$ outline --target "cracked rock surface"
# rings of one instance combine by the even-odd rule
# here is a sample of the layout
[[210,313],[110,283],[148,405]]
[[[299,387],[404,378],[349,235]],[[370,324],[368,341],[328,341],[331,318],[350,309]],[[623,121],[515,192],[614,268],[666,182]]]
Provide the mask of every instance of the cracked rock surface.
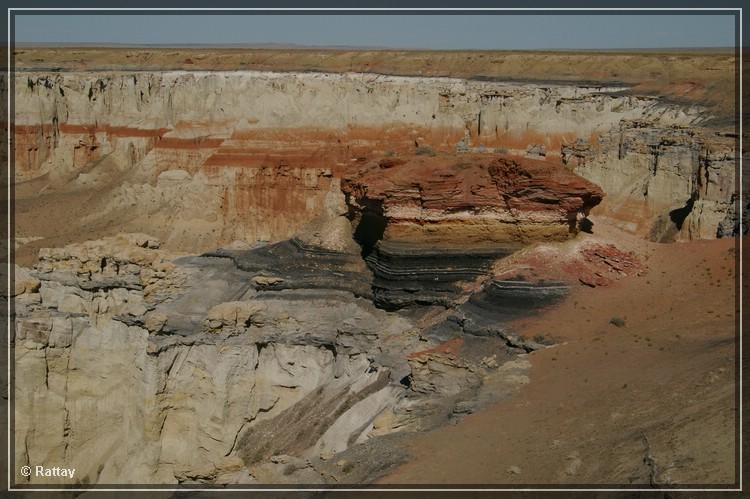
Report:
[[[526,354],[499,333],[449,340],[443,335],[424,334],[418,323],[426,310],[393,313],[374,307],[366,287],[371,277],[360,256],[320,249],[311,253],[294,241],[247,250],[224,250],[204,256],[179,256],[160,249],[160,243],[149,235],[118,236],[42,252],[34,269],[19,269],[16,302],[16,458],[23,463],[57,460],[76,467],[82,479],[94,483],[255,483],[323,483],[374,478],[405,459],[406,453],[383,443],[399,434],[430,429],[457,419],[521,387],[528,365],[509,362]],[[330,460],[365,452],[383,456],[384,462],[361,460],[337,468]],[[305,259],[309,266],[283,263],[290,255]],[[520,373],[517,377],[497,375],[512,365]],[[351,277],[342,280],[339,272],[351,261]]]

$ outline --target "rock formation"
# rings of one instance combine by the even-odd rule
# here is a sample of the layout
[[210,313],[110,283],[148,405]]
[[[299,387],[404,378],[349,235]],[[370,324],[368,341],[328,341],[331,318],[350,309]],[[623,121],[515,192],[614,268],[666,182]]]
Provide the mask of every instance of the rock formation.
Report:
[[[413,318],[380,311],[366,298],[368,273],[361,260],[346,271],[346,254],[329,250],[311,253],[293,242],[247,250],[228,250],[199,257],[178,257],[159,248],[159,242],[148,235],[126,235],[42,252],[34,270],[16,270],[16,459],[20,464],[57,461],[77,468],[82,483],[226,483],[291,480],[328,481],[324,461],[358,443],[375,446],[373,452],[385,452],[376,439],[394,432],[423,430],[445,422],[492,400],[494,394],[515,390],[517,383],[495,377],[499,362],[525,351],[509,349],[504,338],[463,339],[467,346],[435,365],[409,357],[409,352],[422,352],[444,340],[419,336]],[[360,464],[360,472],[370,477],[399,462],[395,459],[380,464]],[[304,460],[303,475],[287,470],[288,459]],[[433,377],[447,368],[453,372],[439,383]],[[301,267],[285,262],[286,255],[309,264]],[[476,397],[491,380],[493,392]],[[481,361],[490,352],[496,353],[490,365]]]
[[346,177],[342,186],[352,210],[355,232],[375,276],[374,286],[376,303],[389,307],[399,307],[415,303],[435,303],[449,305],[457,281],[467,281],[486,273],[492,262],[533,241],[563,240],[575,234],[579,223],[602,198],[601,189],[556,164],[532,159],[468,154],[448,157],[417,157],[410,159],[386,159],[370,164]]
[[16,72],[14,156],[18,251],[25,265],[14,267],[15,464],[54,462],[77,468],[78,483],[260,484],[265,483],[359,483],[373,480],[407,458],[404,435],[445,425],[512,394],[529,381],[530,355],[554,342],[548,337],[523,338],[513,322],[559,303],[573,287],[604,287],[642,270],[637,257],[608,244],[580,239],[578,232],[591,230],[590,212],[642,237],[663,241],[724,237],[737,233],[734,137],[710,125],[705,109],[634,94],[621,85],[503,82],[348,73],[102,71],[94,72]]
[[[344,455],[355,443],[370,447],[373,453],[391,452],[382,439],[391,434],[428,429],[464,415],[517,388],[527,366],[522,356],[544,345],[520,341],[502,326],[515,316],[499,317],[497,307],[481,305],[498,299],[494,280],[473,297],[477,281],[490,276],[493,261],[531,242],[563,240],[575,234],[578,222],[602,197],[600,189],[556,164],[506,156],[465,155],[424,157],[367,164],[343,184],[343,192],[327,194],[324,211],[290,240],[250,247],[240,244],[195,256],[181,256],[163,249],[155,237],[133,234],[42,250],[33,270],[17,268],[16,304],[16,446],[19,463],[56,459],[77,468],[83,481],[106,483],[127,480],[145,483],[253,483],[261,481],[305,480],[315,483],[350,479],[325,464],[334,455]],[[537,294],[547,295],[552,288],[519,282],[499,293],[513,297],[516,313],[539,306]],[[429,306],[400,315],[383,311],[412,304],[449,306],[471,297],[465,306],[447,314]],[[371,479],[403,458],[391,455],[380,467],[359,463],[356,473]],[[372,219],[382,222],[379,239],[372,239]],[[565,292],[565,286],[556,286],[555,297]]]
[[[289,240],[252,246],[237,244],[193,257],[164,250],[156,238],[135,233],[40,251],[34,269],[16,268],[16,460],[23,464],[55,459],[77,469],[82,483],[244,483],[287,482],[323,483],[371,480],[406,458],[388,439],[450,422],[514,391],[527,381],[525,355],[546,345],[520,339],[506,325],[514,319],[566,295],[567,283],[497,280],[491,265],[500,257],[532,242],[564,240],[576,234],[578,222],[603,196],[598,188],[561,167],[541,161],[503,156],[461,155],[372,163],[344,182],[343,193],[328,193],[324,212]],[[331,466],[331,458],[366,453],[382,460],[360,459],[348,467]],[[379,240],[371,239],[371,219],[383,221]],[[423,305],[402,313],[386,312],[407,305]]]
[[599,184],[608,195],[603,212],[627,229],[659,241],[679,239],[709,239],[737,234],[739,223],[738,191],[735,149],[736,135],[729,133],[675,126],[665,127],[641,120],[624,122],[592,143],[582,141],[563,146],[563,162],[573,167],[573,171]]
[[[39,222],[50,218],[46,207],[65,197],[70,208],[65,231],[81,240],[98,236],[87,233],[91,227],[153,233],[169,248],[202,252],[239,240],[250,243],[288,239],[323,212],[330,193],[338,192],[340,179],[355,172],[367,161],[421,155],[465,153],[486,154],[504,153],[565,162],[579,174],[603,186],[612,199],[597,210],[622,220],[622,226],[654,238],[713,238],[735,232],[734,140],[703,129],[710,117],[700,107],[665,103],[654,97],[627,94],[625,87],[476,81],[447,78],[400,77],[358,73],[190,72],[110,72],[17,73],[16,77],[15,172],[21,225],[36,228],[23,237],[48,237],[56,244],[70,242],[57,225]],[[657,157],[660,163],[647,188],[643,184]],[[41,240],[29,246],[36,249],[45,245]]]

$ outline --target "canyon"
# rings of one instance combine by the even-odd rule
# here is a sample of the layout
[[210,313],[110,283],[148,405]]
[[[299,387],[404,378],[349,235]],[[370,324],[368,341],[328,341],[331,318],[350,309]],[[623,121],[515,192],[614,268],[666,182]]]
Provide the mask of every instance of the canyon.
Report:
[[[14,456],[17,467],[45,462],[76,469],[79,484],[194,484],[211,485],[411,483],[464,483],[451,456],[429,447],[456,437],[458,461],[471,454],[472,420],[486,429],[488,442],[500,442],[491,422],[505,418],[528,431],[515,401],[542,408],[555,394],[539,393],[538,376],[557,387],[553,360],[572,377],[577,399],[590,402],[621,385],[579,386],[607,364],[582,347],[596,340],[623,355],[607,382],[649,383],[639,375],[638,355],[664,367],[657,375],[670,378],[691,359],[711,372],[697,382],[714,404],[695,408],[691,421],[706,422],[696,437],[712,454],[674,441],[686,436],[664,423],[684,406],[662,407],[664,420],[627,418],[610,428],[610,442],[619,452],[604,475],[585,452],[595,444],[574,444],[576,430],[561,438],[561,462],[549,462],[532,478],[520,473],[534,462],[485,471],[473,483],[527,482],[729,483],[733,482],[733,248],[747,210],[739,204],[737,135],[725,102],[708,100],[702,90],[726,87],[726,70],[675,99],[682,82],[616,81],[608,76],[541,78],[530,68],[526,78],[478,77],[436,56],[432,73],[414,70],[393,74],[408,55],[393,56],[392,67],[340,68],[342,55],[334,50],[322,67],[297,66],[318,52],[260,67],[206,67],[202,50],[183,50],[149,67],[152,50],[114,51],[116,67],[97,67],[99,52],[81,48],[82,60],[72,62],[59,50],[19,49],[13,88],[14,289]],[[629,413],[644,397],[606,402],[614,414]],[[637,353],[625,335],[647,339],[659,349]],[[641,434],[654,453],[652,470],[644,469]],[[726,54],[694,56],[724,68]],[[677,380],[673,389],[688,399],[697,396]],[[681,260],[697,268],[692,280],[682,275]],[[551,417],[540,433],[550,438],[558,427]],[[610,54],[599,62],[619,67],[621,55]],[[61,483],[42,476],[31,483]],[[552,69],[561,56],[549,54]],[[17,471],[16,483],[29,484]]]

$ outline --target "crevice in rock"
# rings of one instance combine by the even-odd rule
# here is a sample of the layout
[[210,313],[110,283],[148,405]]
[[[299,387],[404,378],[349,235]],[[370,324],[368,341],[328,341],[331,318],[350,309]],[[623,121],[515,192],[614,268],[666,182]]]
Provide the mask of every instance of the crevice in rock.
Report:
[[260,363],[261,353],[263,349],[269,346],[269,342],[258,342],[254,345],[256,345],[257,351],[257,360],[255,368],[257,370]]
[[588,218],[587,217],[583,218],[579,221],[578,226],[581,231],[589,234],[593,234],[593,227],[594,223]]
[[331,352],[332,356],[334,360],[337,358],[338,353],[335,344],[328,343],[324,343],[320,345],[320,348],[324,349],[330,352]]
[[234,450],[235,449],[240,435],[243,431],[248,423],[247,421],[246,421],[241,424],[234,437],[233,442],[229,450],[226,452],[225,457],[229,456]]
[[367,205],[363,209],[353,236],[355,240],[362,248],[362,257],[365,258],[372,252],[376,245],[383,237],[388,222],[383,214],[383,204],[381,200],[369,200]]
[[678,231],[682,229],[684,222],[692,210],[695,202],[698,196],[694,193],[686,203],[683,207],[669,211],[669,215],[670,219],[675,225]]
[[659,162],[659,154],[660,156],[659,146],[653,146],[651,151],[652,157],[652,163],[650,168],[652,176],[656,176],[658,168]]
[[46,389],[49,389],[49,359],[47,355],[47,348],[45,348],[44,350],[43,348],[44,356],[44,366],[45,370],[44,375],[44,385]]

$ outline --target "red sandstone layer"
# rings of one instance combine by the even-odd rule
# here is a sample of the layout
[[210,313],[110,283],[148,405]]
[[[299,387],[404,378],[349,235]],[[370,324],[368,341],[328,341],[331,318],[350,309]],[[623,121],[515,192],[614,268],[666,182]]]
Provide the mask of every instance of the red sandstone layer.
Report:
[[603,193],[599,187],[574,174],[558,163],[501,155],[471,155],[467,154],[429,157],[389,158],[369,163],[357,172],[343,177],[342,188],[353,203],[388,219],[384,239],[445,244],[524,242],[549,239],[564,239],[577,230],[576,221],[602,200]]
[[[371,127],[350,127],[345,129],[269,128],[232,129],[228,127],[181,123],[169,130],[87,125],[20,127],[16,128],[16,175],[19,180],[33,179],[50,172],[66,182],[79,176],[108,179],[110,174],[92,175],[101,159],[115,160],[119,170],[153,185],[165,170],[184,170],[214,191],[206,191],[206,223],[220,231],[219,244],[239,240],[276,240],[290,237],[322,212],[326,197],[337,188],[338,178],[345,178],[350,193],[360,185],[368,187],[366,196],[383,200],[390,223],[386,237],[446,244],[489,244],[567,238],[575,228],[575,221],[601,200],[601,191],[556,163],[491,154],[455,153],[455,146],[464,130],[439,128],[425,129],[401,126]],[[136,196],[124,203],[147,206],[152,202]],[[137,230],[156,233],[163,229],[145,223]],[[51,164],[68,165],[63,169],[48,169]],[[169,191],[175,200],[187,194]],[[100,210],[110,210],[108,202]]]

